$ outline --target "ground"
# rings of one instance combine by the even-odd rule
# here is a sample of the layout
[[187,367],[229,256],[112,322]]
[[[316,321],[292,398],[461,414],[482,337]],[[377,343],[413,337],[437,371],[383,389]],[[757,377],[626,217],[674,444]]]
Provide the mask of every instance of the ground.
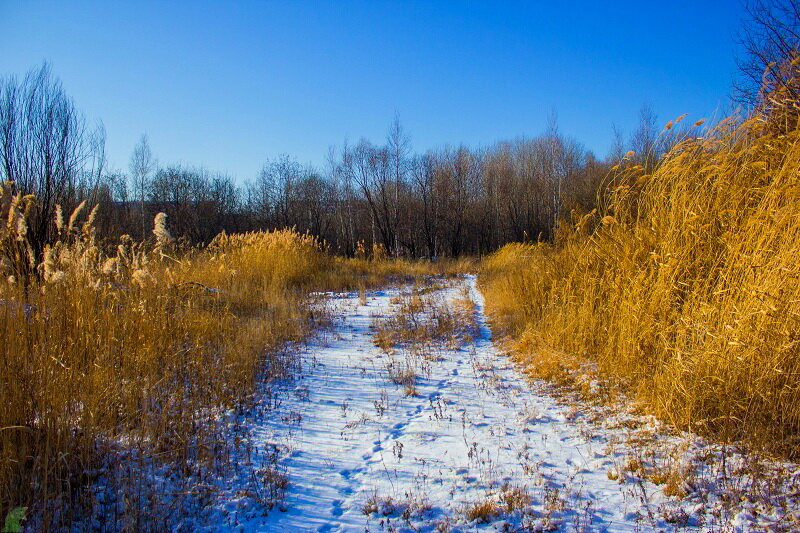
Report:
[[[209,529],[253,531],[641,531],[686,529],[743,531],[758,527],[791,530],[794,518],[779,497],[765,499],[769,505],[743,497],[734,505],[729,473],[739,467],[738,485],[749,490],[757,486],[749,477],[754,467],[744,455],[703,442],[695,436],[674,433],[648,417],[619,406],[591,405],[555,392],[548,384],[529,382],[511,360],[494,344],[473,275],[454,281],[435,280],[426,286],[405,286],[367,294],[332,294],[323,298],[333,324],[300,349],[298,375],[262,390],[263,415],[250,418],[248,431],[256,449],[245,459],[261,489],[218,497],[204,515]],[[772,478],[777,492],[797,489],[792,469]]]

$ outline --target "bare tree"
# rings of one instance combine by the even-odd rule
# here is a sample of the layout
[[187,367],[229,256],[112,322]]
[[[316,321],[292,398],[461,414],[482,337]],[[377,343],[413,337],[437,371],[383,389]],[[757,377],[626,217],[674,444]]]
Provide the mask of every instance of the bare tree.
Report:
[[644,104],[640,109],[639,125],[632,135],[629,144],[634,153],[633,162],[642,165],[649,173],[661,155],[661,151],[658,145],[658,140],[659,132],[657,122],[657,116],[650,105]]
[[298,192],[297,188],[302,175],[302,168],[300,164],[289,156],[284,154],[272,161],[268,161],[263,167],[257,180],[257,185],[261,190],[257,192],[267,217],[273,220],[279,227],[291,227],[294,223],[294,210]]
[[607,160],[612,164],[616,164],[620,163],[625,153],[625,145],[623,133],[616,125],[612,125],[612,144],[608,154]]
[[557,114],[554,109],[549,116],[545,137],[545,165],[543,165],[548,181],[552,183],[552,224],[554,228],[558,221],[562,204],[562,189],[564,176],[556,167],[562,146],[557,124]]
[[143,134],[132,153],[129,164],[133,188],[138,197],[139,202],[141,225],[141,239],[147,238],[147,216],[145,210],[145,203],[150,177],[156,166],[146,135]]
[[72,101],[65,93],[60,82],[52,76],[49,65],[44,64],[40,68],[30,71],[21,82],[14,77],[0,79],[0,175],[4,181],[11,181],[16,192],[36,194],[38,206],[29,219],[29,238],[35,253],[39,255],[53,233],[51,218],[56,204],[63,204],[67,208],[76,201],[80,181],[96,185],[103,170],[104,154],[104,136],[101,128],[94,130],[87,128],[84,117],[76,109]]
[[392,176],[392,218],[390,222],[392,226],[392,232],[395,234],[393,251],[395,255],[399,255],[399,239],[397,236],[399,229],[401,203],[400,199],[401,191],[405,186],[406,176],[409,164],[409,156],[411,151],[410,144],[410,139],[403,129],[398,115],[396,115],[389,129],[387,136],[387,149],[390,161]]
[[[258,177],[245,188],[246,202],[232,178],[178,165],[159,169],[145,134],[139,139],[130,157],[128,183],[121,172],[105,172],[103,126],[91,130],[44,66],[18,82],[14,79],[0,80],[0,177],[13,181],[16,191],[36,194],[42,207],[38,218],[30,223],[39,254],[48,238],[48,227],[55,202],[69,208],[84,197],[103,205],[99,219],[105,235],[136,234],[143,239],[148,238],[149,217],[156,208],[169,214],[173,233],[193,243],[209,242],[220,230],[265,229],[294,227],[323,239],[335,250],[350,255],[358,253],[360,242],[382,246],[392,255],[429,256],[486,253],[507,242],[554,237],[553,229],[570,209],[591,210],[602,177],[612,163],[599,162],[578,143],[558,131],[554,113],[541,137],[502,142],[477,150],[462,145],[431,150],[423,155],[414,154],[398,117],[394,119],[381,145],[365,140],[329,153],[327,168],[322,173],[285,155],[266,163]],[[655,116],[648,107],[642,109],[640,125],[630,142],[646,167],[654,163],[667,143],[656,129]],[[617,133],[616,160],[624,147]],[[682,139],[673,129],[671,138]]]
[[348,145],[345,141],[342,151],[342,160],[338,159],[335,148],[330,147],[327,159],[327,171],[328,181],[332,189],[333,201],[333,208],[337,222],[337,230],[338,250],[349,256],[354,255],[356,251],[356,225],[358,204],[352,178],[352,173],[348,171],[350,167]]
[[436,163],[433,154],[415,157],[413,161],[411,174],[414,193],[420,204],[416,216],[421,216],[422,236],[428,257],[435,257],[438,252],[438,204],[435,194],[435,169]]
[[796,99],[800,96],[800,88],[791,81],[797,78],[798,66],[791,61],[797,57],[800,46],[800,0],[748,0],[746,7],[747,17],[739,34],[739,43],[742,48],[743,54],[737,61],[740,77],[734,82],[734,99],[739,103],[750,106],[755,106],[763,100],[765,95],[777,89],[785,89],[790,97]]

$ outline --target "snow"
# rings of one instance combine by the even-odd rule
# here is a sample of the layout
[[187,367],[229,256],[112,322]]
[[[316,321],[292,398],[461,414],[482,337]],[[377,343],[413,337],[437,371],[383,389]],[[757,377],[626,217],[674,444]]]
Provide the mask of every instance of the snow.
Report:
[[[418,287],[408,285],[367,294],[330,294],[314,296],[332,322],[305,343],[266,357],[263,379],[254,395],[237,408],[199,413],[216,454],[211,459],[192,455],[184,461],[147,453],[147,444],[118,435],[101,467],[86,471],[90,483],[87,516],[74,522],[70,530],[271,531],[409,531],[432,532],[500,531],[800,531],[800,475],[796,464],[770,459],[735,446],[712,443],[688,433],[680,433],[639,412],[628,398],[597,395],[601,402],[544,382],[528,380],[492,339],[474,275],[452,281],[432,280]],[[405,327],[437,323],[436,313],[460,308],[454,329],[461,342],[448,338],[387,347],[385,330],[406,313]],[[414,307],[414,297],[431,300],[435,307]],[[43,529],[34,516],[26,530]],[[586,389],[603,388],[587,376]],[[412,386],[406,378],[410,372],[417,377]]]
[[[474,337],[456,347],[447,342],[425,348],[402,346],[388,352],[374,345],[374,325],[397,312],[398,296],[411,292],[410,286],[369,293],[364,301],[356,294],[329,295],[326,299],[335,324],[299,349],[299,376],[262,390],[263,415],[248,417],[250,439],[256,451],[246,459],[253,479],[288,480],[284,490],[259,498],[277,505],[257,506],[252,496],[222,490],[203,514],[204,529],[211,531],[552,531],[639,531],[684,529],[742,531],[787,521],[778,504],[755,513],[756,503],[731,506],[713,459],[728,453],[727,464],[746,463],[746,456],[715,447],[694,436],[668,431],[651,418],[616,407],[593,407],[565,399],[546,384],[529,382],[493,342],[474,277],[469,275],[429,294],[449,307],[466,293],[474,303]],[[651,481],[658,467],[678,472],[683,496],[666,496],[664,479],[657,484]],[[409,365],[418,376],[413,391],[392,379],[398,365]],[[474,513],[477,504],[488,502],[489,514]],[[796,477],[782,479],[784,490]],[[506,505],[517,494],[516,504]]]
[[[454,350],[440,345],[417,369],[416,395],[409,396],[405,387],[392,382],[388,368],[399,360],[421,356],[402,349],[390,355],[373,344],[373,321],[392,314],[392,300],[408,287],[369,294],[363,306],[355,294],[330,299],[336,327],[306,345],[300,353],[306,369],[299,378],[285,384],[281,404],[250,431],[255,442],[281,449],[280,467],[289,476],[285,502],[265,515],[222,506],[215,529],[239,528],[250,531],[361,531],[392,527],[402,530],[431,531],[448,526],[450,531],[526,527],[553,529],[561,525],[620,531],[638,531],[645,527],[669,527],[662,517],[653,517],[653,509],[665,498],[652,483],[623,483],[608,474],[617,466],[619,453],[607,450],[608,439],[600,435],[587,437],[582,425],[573,421],[575,414],[551,396],[532,390],[518,370],[493,344],[474,277],[467,277],[440,291],[447,305],[459,296],[465,284],[474,303],[477,332],[473,342]],[[489,518],[485,524],[469,523],[466,512],[479,501],[494,501],[512,488],[530,496],[530,504]]]

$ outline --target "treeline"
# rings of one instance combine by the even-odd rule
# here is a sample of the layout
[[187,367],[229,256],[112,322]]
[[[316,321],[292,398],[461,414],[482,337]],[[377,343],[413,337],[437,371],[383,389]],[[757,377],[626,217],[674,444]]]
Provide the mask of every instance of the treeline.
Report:
[[171,233],[191,243],[207,243],[221,231],[231,232],[292,227],[320,238],[336,252],[349,256],[378,249],[395,256],[428,257],[486,254],[509,242],[549,240],[559,219],[572,210],[587,211],[593,209],[597,193],[612,164],[653,166],[665,150],[692,131],[672,129],[662,133],[650,108],[643,107],[639,127],[627,141],[617,132],[613,151],[604,159],[599,159],[579,142],[559,132],[554,117],[543,135],[500,142],[488,147],[447,146],[416,154],[398,118],[391,124],[384,143],[377,144],[365,139],[330,151],[324,170],[303,165],[286,155],[267,162],[256,178],[240,186],[231,176],[179,165],[158,165],[144,136],[132,152],[128,172],[107,170],[104,155],[105,134],[102,127],[91,128],[45,64],[19,80],[13,77],[0,80],[0,159],[3,180],[12,182],[16,192],[36,195],[38,202],[30,215],[32,242],[37,255],[53,236],[48,217],[58,203],[66,212],[83,200],[100,205],[97,223],[101,234],[111,239],[126,234],[138,239],[147,239],[153,214],[163,211],[168,214]]

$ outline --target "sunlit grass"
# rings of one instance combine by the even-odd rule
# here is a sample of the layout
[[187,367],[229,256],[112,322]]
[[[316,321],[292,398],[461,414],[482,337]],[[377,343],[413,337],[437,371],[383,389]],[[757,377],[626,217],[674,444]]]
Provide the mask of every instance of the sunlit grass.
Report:
[[703,138],[687,140],[674,148],[651,175],[635,166],[615,170],[598,212],[562,224],[556,244],[513,244],[503,248],[483,262],[481,279],[495,327],[516,340],[516,356],[533,372],[557,380],[584,364],[628,388],[658,416],[674,424],[726,440],[746,439],[751,444],[795,457],[800,453],[800,255],[800,134],[795,103],[774,98],[773,108],[741,123],[729,118]]
[[[124,236],[116,246],[100,245],[93,222],[96,210],[86,213],[83,203],[65,222],[60,209],[53,219],[60,236],[37,261],[28,242],[26,216],[35,198],[14,196],[8,187],[3,189],[0,242],[0,384],[4,408],[0,414],[0,513],[23,505],[42,527],[66,525],[90,512],[93,502],[84,490],[99,479],[118,447],[136,451],[136,456],[165,461],[181,471],[219,468],[229,450],[241,441],[233,428],[217,423],[226,412],[245,408],[258,381],[289,376],[293,363],[280,355],[285,344],[301,341],[314,326],[311,291],[369,288],[395,277],[404,279],[459,272],[465,263],[414,263],[369,256],[350,260],[332,257],[315,238],[288,230],[219,236],[206,248],[181,249],[170,236],[165,215],[156,216],[152,240],[139,244]],[[153,525],[145,511],[162,495],[142,489],[134,466],[107,488],[127,499],[118,516],[103,516],[103,520],[134,529]]]

